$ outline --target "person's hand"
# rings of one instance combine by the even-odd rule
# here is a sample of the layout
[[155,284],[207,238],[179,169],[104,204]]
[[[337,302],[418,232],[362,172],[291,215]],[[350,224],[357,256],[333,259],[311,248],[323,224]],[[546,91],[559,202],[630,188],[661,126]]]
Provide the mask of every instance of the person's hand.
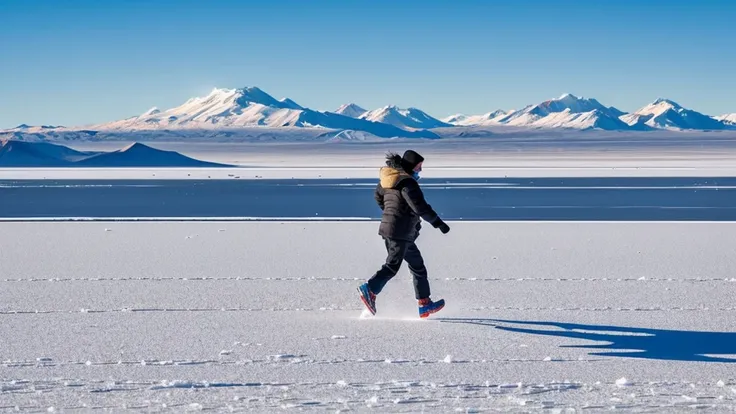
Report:
[[443,220],[439,219],[438,220],[435,224],[435,227],[439,229],[443,234],[447,234],[450,230],[450,228]]

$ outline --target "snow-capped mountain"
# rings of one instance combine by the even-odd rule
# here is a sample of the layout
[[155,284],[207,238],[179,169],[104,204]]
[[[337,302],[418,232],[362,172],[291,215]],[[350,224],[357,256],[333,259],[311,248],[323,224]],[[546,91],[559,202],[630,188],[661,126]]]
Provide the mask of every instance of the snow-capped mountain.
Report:
[[231,127],[256,125],[277,126],[287,126],[297,124],[304,109],[289,99],[277,100],[256,87],[237,89],[214,89],[209,95],[190,99],[181,106],[162,111],[155,107],[138,116],[112,122],[89,126],[88,129],[103,130],[137,130],[190,128],[206,129],[217,127]]
[[180,106],[164,110],[154,107],[137,116],[117,121],[79,127],[31,126],[23,124],[11,129],[0,130],[0,139],[32,141],[109,140],[137,140],[141,141],[202,139],[231,142],[248,141],[266,142],[325,141],[371,141],[383,138],[431,138],[493,135],[498,127],[522,131],[527,128],[627,131],[646,131],[659,129],[678,130],[736,130],[736,113],[713,117],[685,108],[670,100],[660,99],[630,114],[602,104],[595,99],[579,97],[569,94],[511,111],[499,110],[480,115],[457,114],[440,120],[414,107],[403,109],[392,105],[369,111],[353,103],[343,105],[334,112],[315,111],[299,104],[288,98],[277,99],[257,87],[247,87],[238,89],[213,89],[207,96],[191,98]]
[[350,104],[345,104],[341,106],[333,112],[335,113],[346,116],[354,118],[358,118],[362,115],[369,111],[353,103],[348,103]]
[[439,119],[443,122],[449,124],[456,125],[460,122],[464,121],[470,116],[468,116],[464,114],[458,113]]
[[664,98],[660,98],[651,103],[641,108],[633,113],[622,115],[620,119],[630,125],[645,125],[653,128],[683,130],[691,129],[698,130],[724,129],[728,127],[724,122],[698,112],[684,108],[675,102]]
[[139,116],[118,121],[90,126],[88,129],[101,131],[142,130],[200,129],[205,130],[228,128],[254,127],[258,126],[275,128],[288,127],[317,128],[336,130],[351,130],[364,131],[380,137],[413,137],[436,138],[436,135],[428,131],[407,131],[392,125],[354,118],[335,113],[315,111],[301,106],[287,98],[278,100],[256,87],[237,89],[215,89],[207,96],[190,99],[181,106],[162,111],[154,108]]
[[[558,125],[561,127],[568,127],[563,123],[559,124],[559,114],[548,121],[540,121],[549,115],[565,112],[569,114],[577,114],[595,112],[590,114],[588,118],[617,118],[625,113],[613,107],[607,107],[603,105],[595,99],[580,97],[567,93],[558,98],[545,101],[541,103],[528,106],[497,119],[498,122],[509,125],[520,126],[545,126],[550,123]],[[601,123],[611,123],[607,120],[602,120]],[[580,116],[574,116],[575,120]]]
[[619,130],[644,129],[642,128],[633,128],[617,118],[625,113],[613,107],[606,107],[596,100],[577,96],[567,93],[555,99],[547,100],[537,104],[529,105],[519,110],[507,111],[500,110],[481,115],[472,116],[456,115],[445,119],[445,122],[460,126],[474,126],[505,125],[521,127],[588,129]]
[[[570,109],[566,109],[561,112],[554,112],[533,122],[533,126],[543,128],[558,128],[587,129],[596,129],[613,131],[618,130],[629,130],[633,128],[618,118],[612,116],[608,113],[595,109],[585,112],[574,112]],[[644,128],[634,128],[638,130]]]
[[715,117],[715,119],[730,125],[736,125],[736,113],[732,113],[730,114],[726,114],[719,116]]
[[498,120],[510,113],[503,110],[497,110],[485,114],[468,116],[463,114],[456,114],[442,119],[443,122],[458,126],[484,126],[496,124],[499,124]]
[[366,112],[360,116],[360,119],[392,125],[399,128],[410,130],[429,129],[434,128],[447,127],[452,126],[441,121],[416,108],[411,107],[404,109],[393,105],[389,105],[381,108]]

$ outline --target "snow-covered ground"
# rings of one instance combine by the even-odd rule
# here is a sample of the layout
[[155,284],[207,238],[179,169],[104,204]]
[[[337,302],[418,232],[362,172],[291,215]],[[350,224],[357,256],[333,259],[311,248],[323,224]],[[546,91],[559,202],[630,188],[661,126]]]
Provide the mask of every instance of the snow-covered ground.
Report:
[[[429,268],[434,298],[446,298],[448,307],[428,320],[419,320],[406,266],[379,297],[377,317],[365,318],[355,288],[382,264],[384,252],[375,221],[368,221],[316,222],[303,217],[311,205],[296,196],[292,220],[271,217],[268,221],[173,222],[162,213],[154,222],[33,222],[0,222],[0,411],[87,411],[91,409],[182,412],[190,410],[408,412],[595,412],[615,409],[624,412],[731,412],[736,410],[735,264],[736,226],[735,222],[453,221],[446,236],[426,225],[419,242]],[[736,169],[732,140],[659,137],[647,143],[578,143],[550,148],[544,141],[467,146],[460,142],[409,144],[404,142],[357,145],[270,145],[155,143],[155,148],[177,151],[198,159],[242,165],[226,169],[0,169],[0,211],[32,193],[38,200],[20,200],[36,208],[51,203],[62,210],[82,194],[100,194],[130,185],[172,190],[188,201],[208,188],[268,201],[267,189],[258,194],[245,186],[270,186],[259,179],[296,179],[292,187],[309,178],[349,179],[313,187],[346,186],[344,215],[351,214],[367,184],[359,179],[375,179],[386,150],[417,149],[428,158],[423,173],[428,198],[452,218],[460,203],[483,208],[500,201],[515,206],[552,203],[540,190],[555,176],[552,195],[569,205],[591,191],[590,208],[632,203],[655,210],[669,203],[671,211],[698,210],[716,219],[716,208],[727,209]],[[258,179],[252,182],[162,183],[156,179]],[[108,150],[120,143],[73,143],[77,150]],[[168,212],[184,207],[183,202],[147,200]],[[615,189],[606,200],[593,197],[601,184]],[[120,180],[87,184],[65,180]],[[288,201],[289,188],[273,192]],[[70,208],[63,215],[74,216],[80,209]],[[676,196],[657,199],[664,191]]]
[[429,268],[434,298],[446,298],[447,308],[429,320],[419,320],[406,266],[378,298],[378,316],[365,319],[354,288],[380,266],[385,254],[374,223],[249,222],[193,223],[3,223],[0,232],[0,411],[83,411],[94,408],[164,411],[210,410],[401,412],[569,411],[677,412],[703,408],[709,413],[736,410],[734,277],[736,229],[732,223],[452,223],[449,235],[426,229],[419,242]]

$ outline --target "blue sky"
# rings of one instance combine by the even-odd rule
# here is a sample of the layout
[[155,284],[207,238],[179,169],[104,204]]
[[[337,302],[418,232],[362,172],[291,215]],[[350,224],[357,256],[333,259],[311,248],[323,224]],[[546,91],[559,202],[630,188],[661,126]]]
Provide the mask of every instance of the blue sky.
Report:
[[570,93],[595,99],[629,112],[659,97],[668,97],[685,106],[713,115],[736,111],[736,4],[733,0],[663,1],[534,1],[454,0],[392,1],[281,0],[272,2],[168,0],[1,0],[0,9],[0,128],[26,124],[80,125],[118,119],[141,113],[153,106],[169,108],[217,87],[257,86],[279,98],[286,96],[307,107],[332,111],[342,103],[353,102],[370,109],[388,104],[420,107],[438,118],[458,112],[470,114],[513,108]]

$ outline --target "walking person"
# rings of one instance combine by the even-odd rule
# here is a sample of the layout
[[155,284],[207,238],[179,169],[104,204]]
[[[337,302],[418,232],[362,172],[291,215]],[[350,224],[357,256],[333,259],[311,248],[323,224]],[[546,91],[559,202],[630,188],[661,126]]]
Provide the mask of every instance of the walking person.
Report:
[[426,201],[418,182],[424,159],[421,155],[412,150],[408,150],[401,156],[390,152],[386,158],[386,166],[381,168],[379,174],[379,182],[374,192],[375,200],[383,212],[378,234],[384,239],[387,255],[385,263],[369,280],[358,288],[362,301],[371,313],[375,315],[376,311],[375,299],[384,287],[398,272],[403,261],[406,261],[413,279],[415,294],[418,304],[420,318],[425,318],[443,308],[445,303],[443,298],[435,302],[430,299],[430,288],[427,271],[420,251],[415,243],[421,228],[421,218],[445,234],[451,230]]

